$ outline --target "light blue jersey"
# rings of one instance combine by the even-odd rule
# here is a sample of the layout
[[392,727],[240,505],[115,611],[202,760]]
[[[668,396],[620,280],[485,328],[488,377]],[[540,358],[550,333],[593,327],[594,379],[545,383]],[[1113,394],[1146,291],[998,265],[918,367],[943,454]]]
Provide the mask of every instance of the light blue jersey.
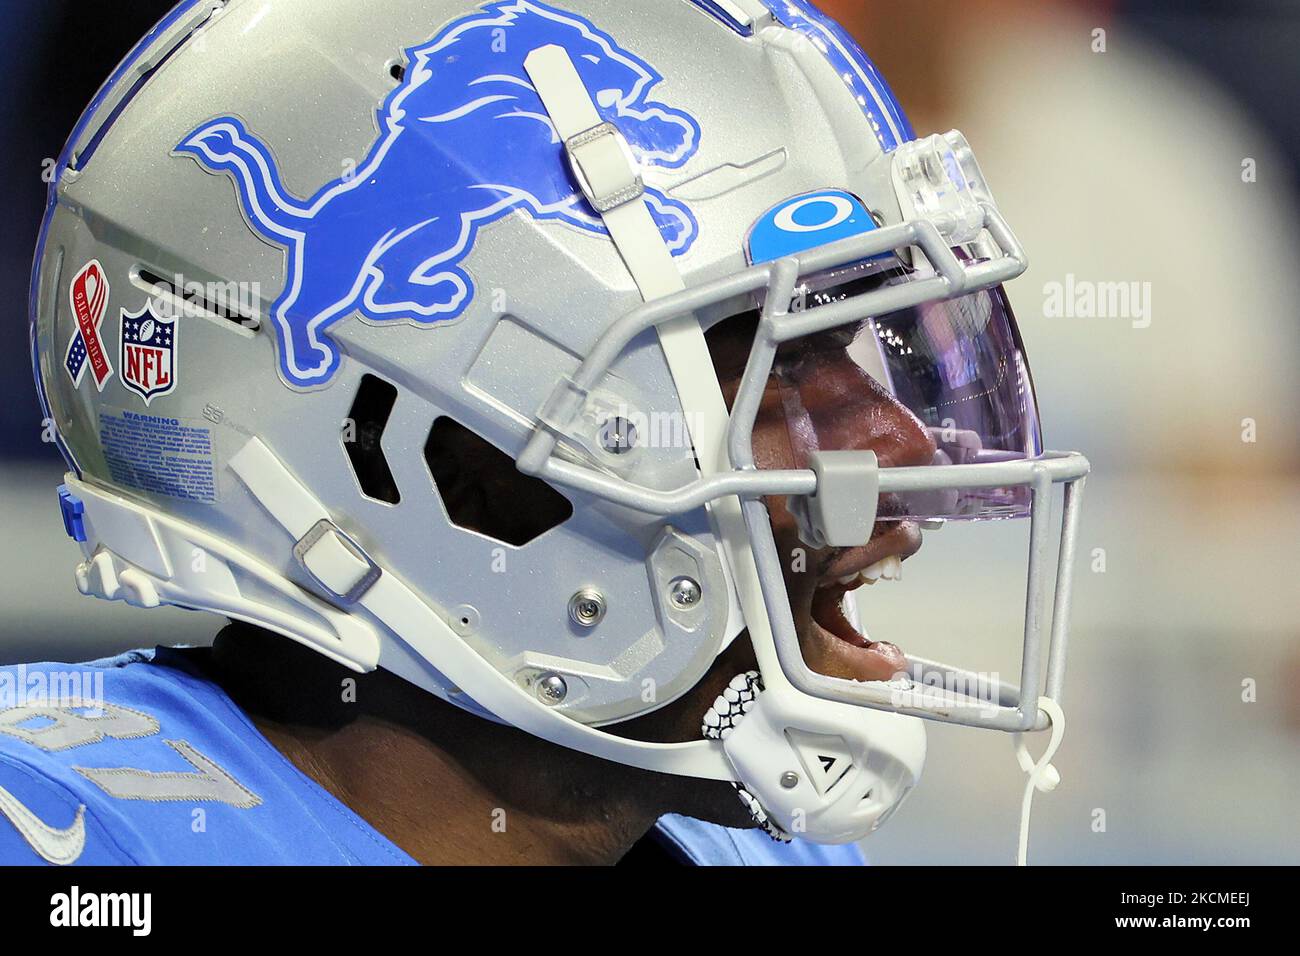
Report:
[[[161,648],[85,665],[42,664],[0,668],[0,864],[160,865],[415,865],[415,860],[300,771],[273,747],[221,688],[200,674],[181,652]],[[731,830],[680,817],[665,817],[654,835],[678,861],[698,865],[829,865],[862,863],[856,848],[829,848],[800,843],[779,846],[760,832]]]

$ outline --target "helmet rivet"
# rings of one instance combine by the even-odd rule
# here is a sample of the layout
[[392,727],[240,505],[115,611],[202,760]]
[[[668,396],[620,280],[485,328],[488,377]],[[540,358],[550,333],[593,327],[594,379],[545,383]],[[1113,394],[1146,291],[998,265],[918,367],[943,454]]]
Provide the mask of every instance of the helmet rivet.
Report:
[[551,706],[557,705],[563,702],[567,695],[567,682],[558,674],[550,673],[543,676],[537,681],[535,689],[537,697],[544,703]]
[[626,454],[635,448],[638,437],[637,429],[633,423],[624,417],[613,417],[606,421],[600,431],[599,438],[601,446],[606,452],[615,455]]
[[595,627],[603,618],[606,611],[606,604],[603,595],[597,590],[590,588],[585,588],[572,595],[568,607],[570,617],[575,624],[584,627]]
[[702,595],[700,585],[694,580],[688,577],[679,577],[671,582],[669,591],[671,603],[680,610],[687,610],[695,607],[700,602]]
[[782,788],[789,790],[793,789],[798,786],[800,779],[798,774],[791,771],[786,771],[780,778],[780,784]]

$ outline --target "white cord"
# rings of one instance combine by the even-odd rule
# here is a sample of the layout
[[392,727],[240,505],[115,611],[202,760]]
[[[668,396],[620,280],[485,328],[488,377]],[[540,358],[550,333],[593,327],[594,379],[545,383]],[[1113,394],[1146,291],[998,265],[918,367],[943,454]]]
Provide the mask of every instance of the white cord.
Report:
[[1047,747],[1036,763],[1030,755],[1024,741],[1024,735],[1019,733],[1014,735],[1016,755],[1021,768],[1028,776],[1022,802],[1017,861],[1018,866],[1027,866],[1027,856],[1032,798],[1035,791],[1050,792],[1056,789],[1061,779],[1058,771],[1050,762],[1061,744],[1065,727],[1065,718],[1062,708],[1052,699],[1046,696],[1038,698],[1038,707],[1048,714],[1051,722],[1051,734]]

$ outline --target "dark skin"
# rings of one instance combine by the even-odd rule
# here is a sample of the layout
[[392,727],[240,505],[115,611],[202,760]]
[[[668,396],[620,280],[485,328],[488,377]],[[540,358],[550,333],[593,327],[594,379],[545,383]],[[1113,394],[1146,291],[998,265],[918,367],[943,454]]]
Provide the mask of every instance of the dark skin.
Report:
[[[471,715],[384,671],[359,676],[289,641],[249,626],[233,625],[220,634],[211,652],[197,652],[197,660],[293,764],[424,864],[614,864],[665,813],[681,813],[735,828],[753,825],[728,783],[665,776],[589,757]],[[807,562],[787,562],[786,583],[805,661],[816,671],[836,677],[888,680],[902,665],[902,652],[888,644],[870,644],[838,621],[837,604],[845,589],[831,582],[892,554],[904,559],[920,546],[919,532],[909,522],[879,522],[866,549],[807,551]],[[798,382],[800,400],[822,427],[837,430],[837,447],[873,449],[884,466],[929,463],[935,449],[923,425],[856,366],[841,347],[824,349],[815,362],[816,374]],[[736,639],[692,691],[666,708],[607,730],[634,739],[661,742],[698,740],[701,716],[733,676],[757,666],[747,633]],[[776,375],[769,382],[754,431],[755,456],[761,468],[794,468],[797,460]],[[741,317],[712,330],[707,337],[727,403],[733,401],[754,334],[754,321]],[[781,554],[793,555],[802,545],[784,499],[767,500]]]

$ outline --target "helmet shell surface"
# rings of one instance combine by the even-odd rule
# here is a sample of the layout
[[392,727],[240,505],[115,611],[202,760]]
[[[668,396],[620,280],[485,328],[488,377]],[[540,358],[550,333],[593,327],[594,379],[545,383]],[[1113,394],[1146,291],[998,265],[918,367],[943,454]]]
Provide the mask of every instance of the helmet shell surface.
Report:
[[[784,199],[835,186],[896,220],[898,207],[865,173],[898,140],[900,122],[840,78],[843,36],[821,35],[804,4],[785,4],[791,27],[746,35],[689,0],[650,3],[386,0],[360,5],[339,0],[183,3],[135,51],[85,116],[61,161],[33,278],[33,341],[42,396],[77,475],[228,542],[310,591],[315,587],[276,526],[225,466],[251,438],[260,439],[365,550],[439,610],[492,666],[526,685],[560,673],[568,691],[555,707],[588,724],[617,721],[665,705],[694,685],[742,625],[705,509],[666,522],[566,488],[573,516],[527,543],[510,543],[457,523],[440,497],[426,452],[434,422],[450,418],[513,459],[521,450],[556,382],[571,374],[607,326],[642,302],[618,251],[580,192],[522,65],[529,52],[548,43],[566,47],[605,116],[622,131],[644,170],[648,203],[688,286],[743,269],[749,228]],[[649,488],[677,488],[697,475],[690,442],[681,440],[682,409],[658,340],[649,332],[627,349],[605,380],[578,453]],[[396,393],[377,440],[398,500],[368,494],[347,454],[348,429],[369,376]],[[380,664],[456,700],[431,665],[396,640],[385,643]],[[653,437],[624,455],[604,450],[600,432],[617,416],[650,423]],[[591,628],[572,620],[569,598],[587,589],[604,596],[604,616]],[[688,614],[673,607],[664,584],[685,576],[702,585],[704,600]],[[94,262],[103,282],[81,275]]]

